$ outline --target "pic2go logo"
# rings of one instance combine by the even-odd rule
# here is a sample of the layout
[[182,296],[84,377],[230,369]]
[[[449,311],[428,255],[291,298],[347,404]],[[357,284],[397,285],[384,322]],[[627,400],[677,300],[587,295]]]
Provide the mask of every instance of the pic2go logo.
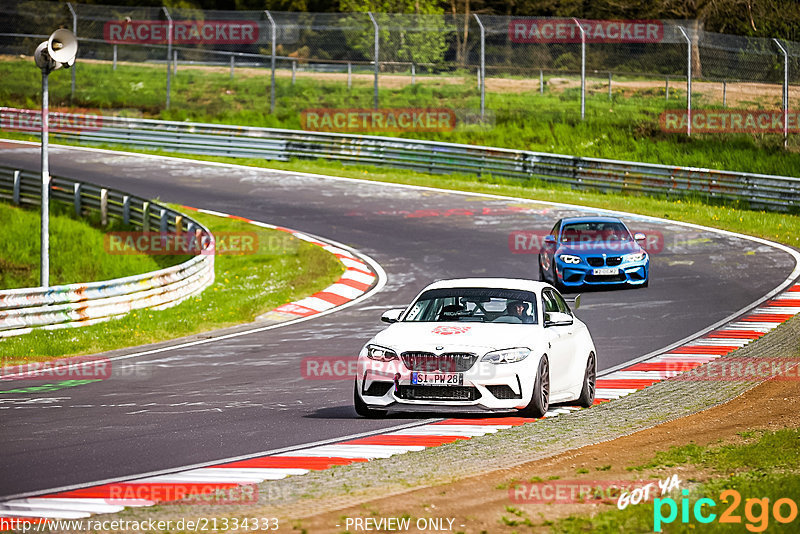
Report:
[[[662,525],[674,523],[680,511],[681,523],[686,524],[690,522],[690,512],[696,522],[707,524],[716,520],[718,516],[710,510],[717,506],[717,502],[710,498],[700,498],[692,506],[688,497],[690,491],[684,488],[680,506],[673,498],[655,498],[654,503],[654,532],[663,532]],[[798,504],[790,498],[781,498],[775,501],[770,509],[770,498],[762,498],[747,498],[744,505],[745,527],[749,532],[763,532],[768,528],[770,515],[779,523],[786,524],[793,522],[798,516]],[[742,518],[736,511],[743,500],[738,490],[729,489],[721,492],[719,497],[720,501],[728,506],[719,516],[718,522],[728,524],[742,524]]]

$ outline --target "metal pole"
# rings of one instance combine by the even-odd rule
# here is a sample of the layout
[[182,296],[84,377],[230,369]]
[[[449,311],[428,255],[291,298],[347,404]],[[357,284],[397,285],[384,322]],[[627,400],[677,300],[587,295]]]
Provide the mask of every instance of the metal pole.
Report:
[[[73,21],[73,33],[77,40],[77,14],[71,2],[67,2],[67,6],[71,13]],[[74,64],[71,69],[71,99],[74,99],[75,95],[76,87],[76,69]]]
[[785,47],[782,45],[778,39],[773,39],[773,41],[778,47],[784,55],[784,76],[782,92],[783,129],[784,131],[784,148],[788,148],[788,53]]
[[727,106],[727,83],[724,79],[723,82],[723,107],[726,108]]
[[168,44],[166,62],[167,69],[166,104],[166,109],[170,109],[171,81],[171,69],[170,60],[172,56],[173,21],[166,7],[161,7],[168,21],[168,34],[167,38]]
[[666,76],[665,87],[665,100],[668,100],[669,98],[669,76]]
[[476,73],[477,85],[480,90],[481,82],[481,73],[480,68],[478,68],[476,69]]
[[610,102],[612,99],[612,72],[608,72],[608,98]]
[[43,68],[42,73],[41,149],[41,214],[40,281],[40,287],[49,287],[49,200],[50,184],[48,147],[49,133],[49,107],[48,74]]
[[231,54],[230,61],[230,79],[232,80],[234,77],[235,60],[235,56]]
[[478,23],[480,30],[480,74],[479,78],[480,82],[481,104],[481,120],[484,120],[485,106],[485,28],[477,14],[473,13],[474,18]]
[[297,62],[293,60],[292,63],[292,74],[291,83],[293,87],[295,85],[296,77],[296,64]]
[[691,98],[692,76],[692,45],[691,40],[684,29],[678,25],[678,29],[686,40],[687,44],[687,136],[691,136],[692,115],[691,112]]
[[173,53],[173,74],[175,75],[177,74],[178,58],[178,50],[174,50]]
[[378,88],[379,80],[379,26],[372,12],[368,12],[369,17],[372,22],[374,29],[374,109],[378,110],[379,104]]
[[267,9],[265,13],[269,20],[271,27],[271,75],[270,98],[270,113],[274,113],[275,103],[275,71],[276,49],[276,27],[274,19]]
[[411,80],[412,85],[415,85],[415,64],[413,61],[411,64],[411,72],[412,82]]
[[347,82],[348,90],[350,90],[352,86],[352,65],[349,61],[347,64]]
[[544,70],[540,69],[540,94],[544,95],[544,84],[543,71]]
[[581,120],[584,120],[585,116],[585,74],[586,52],[586,38],[585,31],[577,19],[573,17],[573,20],[577,26],[581,34]]
[[113,47],[113,65],[112,69],[115,71],[117,67],[117,51],[118,45],[115,44]]

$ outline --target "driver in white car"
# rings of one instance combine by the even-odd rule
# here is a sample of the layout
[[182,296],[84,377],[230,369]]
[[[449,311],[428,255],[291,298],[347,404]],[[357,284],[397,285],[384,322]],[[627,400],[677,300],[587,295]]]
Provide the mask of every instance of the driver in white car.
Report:
[[528,324],[533,323],[533,317],[527,314],[527,304],[521,301],[509,301],[506,306],[506,314],[509,316],[519,318],[522,323],[526,323]]

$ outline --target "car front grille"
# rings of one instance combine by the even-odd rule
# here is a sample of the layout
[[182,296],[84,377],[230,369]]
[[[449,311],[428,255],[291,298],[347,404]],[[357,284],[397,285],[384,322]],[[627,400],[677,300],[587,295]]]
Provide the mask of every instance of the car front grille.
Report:
[[403,352],[401,356],[403,363],[408,369],[413,371],[434,372],[464,372],[470,369],[478,359],[478,355],[470,353],[445,353],[438,355],[428,352]]
[[583,281],[588,283],[597,282],[623,282],[627,281],[627,277],[624,273],[620,273],[616,275],[599,275],[587,274]]
[[587,257],[586,260],[589,265],[595,267],[600,267],[604,265],[604,261],[603,258],[599,257]]
[[612,256],[614,257],[610,257],[606,258],[606,265],[611,266],[617,266],[621,264],[622,262],[622,257],[618,256]]
[[463,386],[423,386],[401,385],[398,388],[397,396],[402,399],[409,400],[441,400],[464,401],[473,401],[479,399],[480,395],[477,389],[473,387]]

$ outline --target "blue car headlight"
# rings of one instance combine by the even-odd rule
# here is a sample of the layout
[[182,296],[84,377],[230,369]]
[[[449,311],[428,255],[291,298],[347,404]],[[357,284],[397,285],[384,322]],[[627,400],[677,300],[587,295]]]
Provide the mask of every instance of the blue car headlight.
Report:
[[567,264],[578,264],[581,262],[581,258],[578,256],[577,256],[565,254],[559,256],[559,259],[563,262]]
[[639,262],[645,260],[647,256],[646,252],[638,252],[640,253],[627,254],[623,256],[623,262]]

